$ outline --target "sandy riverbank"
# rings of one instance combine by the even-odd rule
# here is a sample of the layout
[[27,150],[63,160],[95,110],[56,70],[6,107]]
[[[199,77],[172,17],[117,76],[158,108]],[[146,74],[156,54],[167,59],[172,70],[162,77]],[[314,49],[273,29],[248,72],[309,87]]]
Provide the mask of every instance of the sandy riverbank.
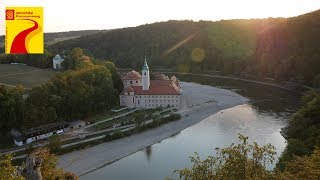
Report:
[[217,88],[209,86],[182,82],[181,86],[183,90],[182,103],[182,109],[179,111],[183,116],[182,120],[166,124],[154,129],[150,130],[108,143],[105,143],[79,151],[73,152],[59,156],[59,166],[68,171],[71,171],[80,176],[84,174],[104,166],[138,151],[146,147],[156,143],[176,134],[182,130],[189,127],[214,114],[221,110],[246,103],[249,100],[231,91]]

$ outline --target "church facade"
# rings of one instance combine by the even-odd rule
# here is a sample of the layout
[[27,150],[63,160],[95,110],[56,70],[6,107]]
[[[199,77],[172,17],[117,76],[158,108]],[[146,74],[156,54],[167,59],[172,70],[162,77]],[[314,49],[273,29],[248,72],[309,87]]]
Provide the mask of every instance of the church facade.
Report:
[[137,72],[133,70],[125,74],[122,78],[124,89],[120,96],[120,106],[126,106],[129,108],[146,108],[169,107],[173,107],[180,110],[181,99],[180,86],[179,81],[174,75],[170,79],[164,75],[159,73],[155,75],[155,80],[150,80],[150,73],[148,65],[145,58],[144,64],[142,68],[142,73],[141,75]]

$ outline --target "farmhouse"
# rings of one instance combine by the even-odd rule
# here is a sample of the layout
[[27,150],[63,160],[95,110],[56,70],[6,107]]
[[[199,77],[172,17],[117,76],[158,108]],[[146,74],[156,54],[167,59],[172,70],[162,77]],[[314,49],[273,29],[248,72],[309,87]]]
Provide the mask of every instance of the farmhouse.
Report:
[[169,79],[168,77],[164,75],[159,73],[155,73],[154,76],[155,80],[150,80],[150,74],[148,64],[145,58],[144,64],[142,68],[142,75],[135,71],[134,70],[127,73],[122,77],[124,88],[123,92],[120,95],[120,106],[126,106],[129,108],[145,108],[168,107],[173,107],[179,109],[180,107],[181,96],[180,91],[179,80],[174,76]]
[[58,70],[62,68],[62,63],[64,60],[58,53],[53,59],[53,69]]

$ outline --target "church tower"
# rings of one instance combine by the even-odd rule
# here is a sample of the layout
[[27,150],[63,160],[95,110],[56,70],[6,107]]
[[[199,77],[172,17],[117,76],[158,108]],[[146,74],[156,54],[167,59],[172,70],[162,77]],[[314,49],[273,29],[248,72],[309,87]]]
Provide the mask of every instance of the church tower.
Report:
[[142,71],[142,90],[149,90],[150,82],[149,68],[147,62],[146,58],[145,56],[144,66],[143,64]]

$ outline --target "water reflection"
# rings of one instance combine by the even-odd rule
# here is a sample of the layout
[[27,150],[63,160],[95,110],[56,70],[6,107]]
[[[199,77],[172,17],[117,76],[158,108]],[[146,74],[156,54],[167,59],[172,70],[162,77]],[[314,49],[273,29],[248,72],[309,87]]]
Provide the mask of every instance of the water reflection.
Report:
[[150,161],[152,154],[152,146],[148,146],[148,147],[144,149],[147,160]]

